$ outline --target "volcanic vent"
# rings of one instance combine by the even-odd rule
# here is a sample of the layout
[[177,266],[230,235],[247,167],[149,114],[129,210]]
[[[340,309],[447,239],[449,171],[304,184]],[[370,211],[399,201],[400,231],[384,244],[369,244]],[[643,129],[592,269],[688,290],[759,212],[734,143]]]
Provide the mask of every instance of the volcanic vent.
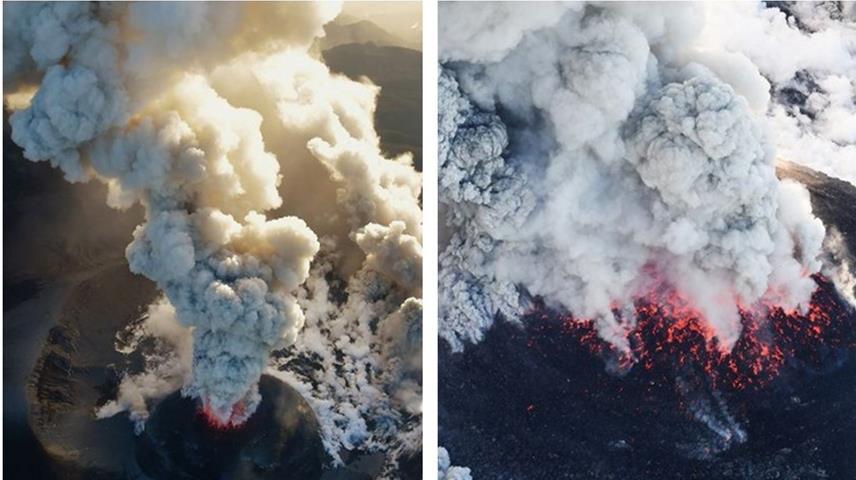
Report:
[[318,422],[309,405],[295,390],[273,377],[265,375],[260,379],[259,388],[261,402],[255,412],[243,423],[221,423],[194,399],[182,396],[178,391],[159,403],[148,421],[137,445],[136,460],[143,473],[152,478],[198,479],[311,479],[320,477],[324,458],[324,452]]
[[627,332],[628,351],[619,351],[611,344],[599,338],[591,321],[565,316],[563,322],[565,331],[575,337],[595,354],[602,355],[613,370],[625,371],[637,364],[646,370],[670,379],[685,368],[694,369],[706,374],[715,386],[737,390],[763,387],[770,383],[788,363],[798,362],[819,367],[831,349],[852,345],[847,320],[848,307],[829,280],[819,274],[814,276],[817,287],[807,311],[786,310],[774,305],[766,305],[754,310],[740,308],[742,335],[731,349],[724,349],[703,319],[703,315],[677,287],[660,284],[656,291],[638,298],[634,306],[635,326]]
[[[658,478],[668,472],[675,478],[790,479],[845,478],[856,466],[852,457],[836,446],[854,441],[851,409],[856,399],[852,384],[856,369],[852,354],[854,337],[850,327],[855,316],[829,282],[820,281],[814,298],[817,305],[808,315],[824,310],[823,336],[802,336],[805,318],[772,311],[769,316],[770,336],[745,334],[728,356],[708,349],[704,335],[689,318],[686,324],[668,315],[664,306],[643,312],[633,344],[640,357],[618,375],[602,366],[620,357],[586,324],[545,309],[527,314],[522,328],[508,322],[498,322],[480,343],[457,355],[441,343],[440,396],[446,400],[440,412],[440,440],[462,463],[487,476],[501,472],[533,479],[555,478],[560,472],[584,478]],[[784,356],[759,356],[761,344],[782,352]],[[486,441],[473,442],[473,431]]]

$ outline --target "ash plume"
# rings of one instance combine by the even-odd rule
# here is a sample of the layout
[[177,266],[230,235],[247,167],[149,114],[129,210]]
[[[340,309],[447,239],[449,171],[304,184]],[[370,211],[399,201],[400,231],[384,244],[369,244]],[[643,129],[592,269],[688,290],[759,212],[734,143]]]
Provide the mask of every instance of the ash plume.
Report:
[[449,244],[441,255],[439,272],[441,320],[438,333],[456,349],[462,348],[462,341],[478,342],[482,333],[490,326],[496,312],[513,321],[522,309],[522,301],[513,282],[500,280],[489,263],[505,230],[521,227],[534,206],[535,195],[527,189],[525,174],[502,157],[508,145],[508,134],[505,126],[496,114],[481,111],[459,93],[457,83],[449,71],[441,70],[439,88],[439,185],[441,202],[450,206],[446,218],[452,232]]
[[[313,276],[312,262],[324,243],[335,260],[324,273],[357,285],[364,281],[361,264],[393,283],[395,305],[378,312],[391,326],[387,336],[398,342],[404,324],[419,323],[421,287],[421,176],[414,168],[409,154],[389,159],[382,153],[373,118],[379,87],[334,74],[312,53],[314,43],[341,7],[334,3],[115,3],[4,3],[4,76],[7,98],[25,97],[11,117],[12,137],[30,161],[48,161],[73,182],[100,181],[108,186],[107,204],[121,210],[140,203],[145,209],[145,222],[137,227],[126,253],[131,271],[153,280],[164,293],[132,336],[158,338],[163,349],[149,358],[150,370],[124,378],[118,398],[97,412],[102,418],[129,409],[134,420],[145,420],[148,402],[181,387],[184,393],[199,399],[208,415],[225,425],[238,425],[252,414],[259,401],[257,383],[263,371],[272,366],[271,352],[295,345],[306,320],[301,299],[304,283]],[[354,303],[370,293],[356,286],[348,294]],[[421,364],[408,370],[411,380],[421,386]],[[421,393],[408,401],[417,419]],[[335,299],[319,296],[315,302],[335,304]],[[306,395],[324,396],[314,385]],[[316,341],[333,343],[337,339],[326,335]]]
[[[458,351],[467,342],[478,341],[497,313],[515,322],[525,310],[530,294],[542,298],[547,306],[593,320],[599,335],[629,355],[628,334],[634,327],[633,304],[642,295],[658,296],[657,285],[674,285],[691,298],[722,351],[729,351],[741,336],[740,307],[762,311],[772,304],[787,309],[806,309],[815,286],[810,274],[818,272],[825,227],[812,213],[808,193],[799,184],[779,181],[775,175],[776,143],[768,127],[766,80],[748,57],[715,50],[702,33],[718,7],[605,4],[551,6],[563,11],[543,19],[519,14],[512,5],[476,9],[455,4],[441,5],[441,18],[469,25],[469,33],[447,36],[440,50],[440,196],[451,235],[440,260],[441,334]],[[509,42],[490,41],[495,31],[508,31]]]

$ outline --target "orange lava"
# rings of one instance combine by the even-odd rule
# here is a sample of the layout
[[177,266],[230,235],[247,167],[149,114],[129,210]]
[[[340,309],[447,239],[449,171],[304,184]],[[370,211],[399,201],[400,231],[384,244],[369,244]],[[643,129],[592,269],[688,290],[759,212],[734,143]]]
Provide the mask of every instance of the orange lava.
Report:
[[206,400],[200,408],[199,412],[209,427],[216,430],[227,431],[240,429],[244,424],[246,420],[245,410],[245,406],[243,402],[239,402],[233,406],[231,415],[228,420],[224,421],[217,416]]
[[729,352],[720,347],[714,334],[687,296],[672,287],[658,286],[658,292],[638,297],[634,304],[637,324],[628,336],[632,353],[621,353],[598,336],[592,320],[563,317],[563,330],[576,338],[593,353],[617,359],[624,372],[637,365],[650,372],[672,372],[687,368],[701,369],[720,387],[725,386],[738,390],[763,387],[776,378],[788,360],[797,358],[804,362],[821,362],[822,350],[851,343],[846,326],[835,320],[847,317],[847,312],[830,282],[817,274],[814,279],[818,285],[807,312],[786,311],[777,306],[763,305],[753,309],[739,308],[743,330],[739,339]]

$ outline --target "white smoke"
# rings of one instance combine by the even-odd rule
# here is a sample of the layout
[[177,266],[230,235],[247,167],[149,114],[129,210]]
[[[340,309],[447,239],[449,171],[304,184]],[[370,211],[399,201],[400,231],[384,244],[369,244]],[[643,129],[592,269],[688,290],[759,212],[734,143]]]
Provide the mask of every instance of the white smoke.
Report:
[[776,8],[767,8],[751,3],[726,3],[707,6],[701,42],[744,55],[772,85],[773,99],[766,111],[779,155],[783,158],[809,167],[834,177],[856,184],[856,91],[856,11],[853,2],[785,2],[786,12]]
[[826,238],[824,244],[824,250],[827,255],[826,261],[824,263],[824,275],[831,279],[842,297],[849,301],[850,305],[856,305],[856,275],[851,261],[852,255],[848,248],[843,236],[837,228],[833,227],[829,229],[829,234]]
[[438,452],[438,480],[472,480],[471,470],[466,467],[452,466],[448,451],[443,447],[439,447]]
[[745,443],[748,438],[746,431],[728,409],[727,405],[719,392],[715,390],[699,389],[697,385],[698,378],[686,378],[678,375],[675,385],[677,392],[682,398],[682,403],[690,416],[707,428],[714,436],[706,442],[702,440],[699,445],[695,445],[687,452],[691,457],[706,460],[712,459],[715,455],[729,449],[732,445]]
[[[118,398],[97,412],[102,418],[127,409],[139,424],[146,418],[147,402],[181,386],[224,423],[240,423],[258,405],[257,379],[271,365],[270,352],[294,345],[305,322],[302,285],[310,278],[310,265],[322,242],[332,246],[334,262],[314,274],[348,279],[347,303],[361,304],[371,292],[358,286],[368,277],[381,276],[393,287],[378,315],[390,326],[365,342],[394,341],[381,349],[387,362],[409,365],[386,372],[383,378],[413,394],[386,390],[382,394],[401,399],[417,420],[421,396],[421,365],[413,365],[409,351],[392,350],[400,329],[420,323],[421,269],[421,177],[408,154],[392,159],[384,157],[373,123],[378,87],[334,74],[312,54],[313,44],[341,6],[335,3],[138,3],[123,4],[61,3],[4,4],[4,78],[9,96],[36,93],[11,116],[12,137],[30,161],[50,161],[71,181],[99,180],[108,186],[108,205],[122,210],[138,203],[145,207],[146,221],[136,229],[126,253],[131,270],[156,282],[166,298],[152,307],[137,336],[161,338],[164,349],[149,356],[149,370],[123,379]],[[342,301],[317,293],[313,302],[338,310]],[[338,337],[323,336],[320,348],[333,349]],[[324,397],[323,385],[313,385],[306,395]],[[164,317],[178,320],[168,329],[158,328]],[[311,317],[317,330],[330,331],[318,317]],[[342,446],[342,438],[327,438],[328,444]]]
[[97,418],[108,418],[124,411],[128,412],[137,433],[142,431],[149,416],[148,402],[160,399],[182,387],[189,377],[192,361],[193,347],[191,331],[178,322],[174,308],[165,298],[161,298],[149,306],[141,322],[128,326],[128,338],[120,338],[121,342],[117,349],[123,353],[129,354],[138,349],[141,342],[148,338],[154,339],[157,343],[156,349],[144,353],[146,368],[141,372],[131,375],[125,375],[121,381],[117,398],[106,403],[96,412]]
[[[549,306],[594,319],[599,335],[627,352],[627,334],[634,320],[616,314],[661,280],[681,288],[703,313],[722,349],[729,350],[742,332],[737,305],[750,307],[772,302],[787,308],[806,307],[814,286],[810,274],[818,271],[824,227],[812,214],[807,192],[797,184],[777,181],[774,167],[776,146],[766,126],[767,82],[748,56],[713,50],[703,34],[710,14],[694,6],[606,4],[588,5],[572,4],[546,22],[515,15],[506,6],[481,5],[479,11],[455,3],[440,6],[441,25],[448,18],[471,27],[469,33],[442,45],[440,85],[440,195],[452,236],[440,259],[441,335],[457,350],[467,341],[478,341],[497,313],[515,321],[526,308],[525,293],[542,297]],[[474,40],[482,31],[488,40],[497,29],[511,30],[511,44]]]
[[502,59],[505,54],[518,43],[527,32],[555,25],[567,9],[580,9],[582,4],[575,5],[561,2],[542,2],[535,8],[520,2],[496,2],[487,8],[477,3],[468,3],[462,2],[454,7],[455,15],[445,15],[439,24],[438,38],[442,60],[478,60],[486,62],[494,62]]
[[[326,246],[300,296],[299,303],[305,309],[307,321],[300,338],[278,361],[279,375],[305,393],[317,413],[323,430],[326,448],[335,461],[340,462],[340,448],[393,451],[393,458],[419,447],[421,440],[421,406],[422,300],[412,296],[415,291],[394,277],[375,269],[376,264],[369,254],[362,268],[345,283],[330,277],[335,260]],[[400,237],[395,241],[404,251],[409,247],[410,239]],[[384,478],[394,473],[394,463],[386,465]],[[321,368],[306,369],[301,365],[319,363]],[[341,298],[339,302],[330,302],[330,298]],[[416,260],[421,262],[421,248]]]
[[[391,451],[393,460],[385,466],[384,477],[393,476],[398,457],[419,447],[421,440],[422,302],[416,295],[421,291],[421,283],[413,279],[421,277],[422,252],[416,238],[403,233],[404,223],[394,221],[390,228],[371,223],[354,234],[366,257],[360,270],[345,282],[332,275],[338,260],[335,245],[326,242],[298,301],[306,313],[306,324],[298,341],[278,358],[276,374],[302,391],[314,408],[320,420],[327,450],[336,462],[342,462],[340,448]],[[305,368],[307,364],[319,364],[318,368]]]

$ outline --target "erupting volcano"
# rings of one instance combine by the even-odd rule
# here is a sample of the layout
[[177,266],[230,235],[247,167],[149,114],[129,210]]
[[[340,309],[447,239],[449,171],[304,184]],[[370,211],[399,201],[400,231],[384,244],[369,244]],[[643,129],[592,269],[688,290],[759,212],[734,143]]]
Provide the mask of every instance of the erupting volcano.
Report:
[[325,460],[318,421],[311,408],[299,393],[276,378],[264,375],[259,382],[262,401],[253,415],[238,422],[222,423],[215,414],[197,406],[195,401],[175,393],[158,404],[136,445],[136,464],[148,478],[215,478],[248,480],[253,479],[310,479],[319,477]]
[[[141,463],[157,478],[228,478],[229,468],[249,469],[252,474],[235,473],[232,478],[315,478],[321,467],[380,478],[405,478],[403,465],[421,452],[421,307],[422,222],[421,201],[421,53],[374,22],[414,25],[406,38],[421,39],[419,4],[347,4],[326,2],[7,2],[3,4],[5,130],[4,161],[9,199],[32,192],[34,207],[20,208],[13,251],[24,253],[17,273],[61,288],[62,295],[27,299],[44,313],[21,312],[17,318],[23,324],[37,317],[39,343],[48,338],[35,368],[28,403],[34,431],[51,458],[87,472],[81,477],[125,477],[126,459],[134,434],[147,437],[154,458]],[[277,374],[306,400],[289,402],[300,411],[265,416],[264,375]],[[289,415],[313,420],[307,434],[326,456],[306,460],[278,435],[295,427]],[[130,272],[113,283],[104,279],[103,271],[120,263]],[[20,169],[32,184],[7,175]],[[58,241],[57,255],[45,254]],[[365,456],[379,459],[366,466]],[[270,451],[257,446],[270,441]]]
[[474,4],[440,4],[439,119],[439,193],[443,226],[439,267],[439,334],[449,349],[440,358],[440,443],[449,450],[440,463],[466,465],[477,478],[723,478],[760,479],[855,478],[856,466],[836,449],[836,442],[854,442],[853,303],[854,191],[838,196],[839,186],[816,171],[788,176],[788,159],[853,183],[856,58],[853,43],[856,9],[845,3],[719,3],[701,4],[550,3],[537,8],[506,3]]

